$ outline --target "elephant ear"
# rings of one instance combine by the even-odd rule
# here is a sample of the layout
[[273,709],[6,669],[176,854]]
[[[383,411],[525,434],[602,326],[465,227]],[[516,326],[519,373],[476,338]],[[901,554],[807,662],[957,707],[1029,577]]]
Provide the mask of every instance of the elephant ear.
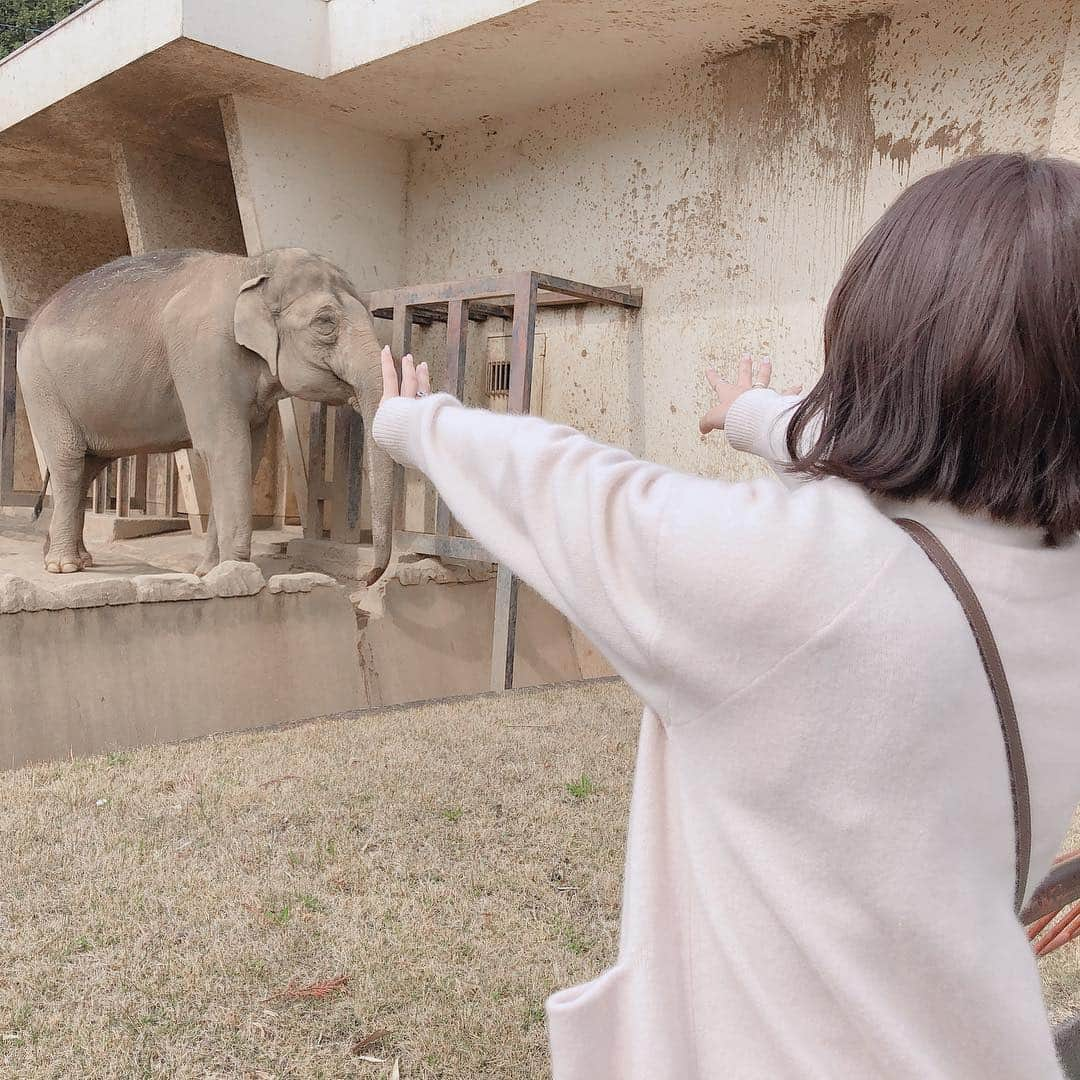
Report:
[[273,314],[265,301],[263,285],[269,275],[262,274],[243,283],[235,303],[234,312],[234,335],[237,343],[262,357],[268,365],[272,374],[277,378],[279,341],[277,327]]

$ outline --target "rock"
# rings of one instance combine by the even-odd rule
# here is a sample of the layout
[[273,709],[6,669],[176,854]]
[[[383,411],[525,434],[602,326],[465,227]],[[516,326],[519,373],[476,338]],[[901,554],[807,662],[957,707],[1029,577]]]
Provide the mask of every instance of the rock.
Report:
[[64,606],[50,590],[16,575],[8,573],[0,573],[0,613],[16,613],[26,611],[55,610]]
[[390,574],[400,585],[409,586],[431,582],[441,584],[457,584],[475,581],[482,581],[494,576],[495,571],[491,564],[460,561],[419,555],[404,555],[398,559]]
[[202,579],[193,574],[177,573],[164,573],[153,575],[138,575],[130,579],[136,591],[137,602],[154,602],[209,599],[213,595]]
[[111,605],[124,605],[136,602],[136,589],[129,579],[89,578],[85,575],[78,575],[78,580],[58,582],[54,594],[62,608],[87,608]]
[[317,587],[337,585],[336,579],[328,575],[315,572],[303,572],[290,574],[282,574],[271,576],[268,582],[269,593],[306,593]]
[[221,563],[207,574],[202,581],[213,597],[235,597],[256,595],[265,587],[266,582],[262,573],[254,563],[231,560]]

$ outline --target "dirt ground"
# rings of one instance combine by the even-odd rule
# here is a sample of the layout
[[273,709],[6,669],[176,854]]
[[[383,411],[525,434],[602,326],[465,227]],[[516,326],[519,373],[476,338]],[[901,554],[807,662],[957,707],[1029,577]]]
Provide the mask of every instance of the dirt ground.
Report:
[[[397,1058],[402,1078],[532,1080],[548,1075],[542,1004],[550,991],[593,977],[615,957],[627,803],[640,706],[622,683],[609,681],[321,720],[291,728],[129,752],[0,774],[0,1076],[5,1080],[142,1078],[390,1078]],[[1044,964],[1048,993],[1059,1006],[1080,1005],[1077,943]]]

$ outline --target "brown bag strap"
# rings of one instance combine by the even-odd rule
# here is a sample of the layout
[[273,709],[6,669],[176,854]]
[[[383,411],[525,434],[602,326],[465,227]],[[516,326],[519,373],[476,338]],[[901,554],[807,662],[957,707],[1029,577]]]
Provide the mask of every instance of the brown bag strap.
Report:
[[975,638],[997,708],[1009,766],[1016,844],[1016,860],[1014,905],[1018,915],[1023,904],[1029,871],[1031,844],[1031,819],[1029,785],[1021,736],[1011,692],[1001,658],[989,622],[974,590],[958,565],[933,532],[920,523],[911,519],[896,519],[896,524],[906,531],[923,550],[941,574],[961,605]]

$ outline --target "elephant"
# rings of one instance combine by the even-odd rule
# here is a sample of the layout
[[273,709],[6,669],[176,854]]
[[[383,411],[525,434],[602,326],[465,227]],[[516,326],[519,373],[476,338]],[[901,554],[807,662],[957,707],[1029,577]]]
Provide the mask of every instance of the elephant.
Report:
[[371,438],[372,422],[381,397],[381,352],[371,317],[346,274],[325,258],[294,247],[248,257],[192,250],[168,250],[120,258],[68,282],[35,313],[24,335],[19,354],[19,378],[31,428],[43,452],[52,482],[53,510],[44,556],[47,571],[70,574],[93,564],[83,542],[84,502],[92,481],[111,460],[134,454],[194,448],[207,460],[213,502],[203,558],[196,572],[203,575],[223,560],[249,560],[252,534],[252,481],[264,448],[269,416],[278,401],[288,396],[336,405],[350,405],[363,417],[363,448],[370,481],[374,564],[366,583],[375,583],[389,564],[393,531],[394,462]]

